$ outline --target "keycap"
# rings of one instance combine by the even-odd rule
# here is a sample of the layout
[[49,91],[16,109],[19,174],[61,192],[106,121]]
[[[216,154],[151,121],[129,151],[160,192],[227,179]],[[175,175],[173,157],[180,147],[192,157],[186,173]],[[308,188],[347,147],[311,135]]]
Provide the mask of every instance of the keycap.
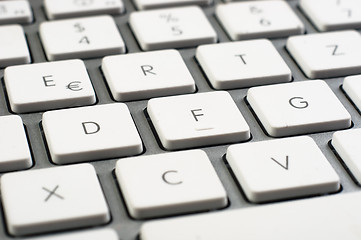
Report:
[[96,174],[94,167],[89,164],[76,165],[12,173],[5,174],[1,178],[2,201],[4,209],[8,232],[15,236],[21,236],[30,234],[90,226],[104,224],[110,221],[110,213]]
[[351,130],[338,131],[333,134],[332,141],[332,145],[345,164],[352,174],[353,176],[360,185],[361,181],[361,162],[359,157],[361,152],[359,144],[361,140],[361,129],[349,129]]
[[149,100],[147,110],[153,125],[160,140],[165,149],[172,150],[219,144],[234,142],[247,141],[250,137],[250,129],[238,108],[228,92],[219,91],[219,92],[200,93],[193,95],[184,95],[168,97],[156,98]]
[[133,121],[128,108],[124,103],[115,103],[113,104],[108,104],[69,109],[51,111],[43,113],[43,119],[42,124],[52,161],[58,164],[64,164],[95,160],[99,160],[111,158],[135,155],[139,154],[143,151],[142,142]]
[[182,213],[207,210],[221,208],[227,206],[227,196],[225,191],[205,152],[201,150],[186,151],[167,153],[145,156],[135,157],[118,160],[116,166],[116,176],[127,205],[128,211],[132,217],[138,219],[163,216]]
[[278,137],[302,134],[326,131],[344,129],[351,126],[351,116],[343,106],[325,82],[321,80],[314,80],[312,81],[306,81],[280,84],[268,86],[254,87],[250,89],[247,94],[247,100],[268,134],[274,137]]
[[275,48],[269,40],[264,39],[260,40],[254,40],[226,43],[212,44],[199,46],[196,51],[196,57],[211,84],[214,89],[225,89],[240,88],[252,86],[291,81],[292,77],[291,71]]
[[12,66],[5,69],[4,78],[10,104],[12,111],[19,113],[33,112],[61,108],[73,107],[77,106],[90,105],[96,103],[96,97],[84,63],[80,60],[68,60],[55,62],[41,63],[28,65]]
[[287,2],[276,0],[271,1],[256,1],[236,2],[224,4],[220,4],[216,6],[215,13],[221,24],[225,29],[229,36],[233,40],[241,40],[259,38],[273,38],[284,37],[304,33],[304,25],[295,14],[288,4]]
[[58,0],[44,0],[44,8],[46,12],[48,18],[52,20],[57,19],[75,17],[95,15],[106,14],[121,14],[125,9],[122,0],[106,0],[108,1],[100,0],[62,0],[60,5]]
[[73,233],[52,234],[48,236],[37,237],[35,238],[33,237],[27,240],[79,240],[83,239],[92,240],[97,240],[101,239],[108,240],[117,240],[119,239],[116,233],[113,229],[102,229],[98,230],[89,230]]
[[338,191],[340,187],[340,179],[312,138],[305,136],[299,137],[287,138],[257,142],[247,143],[232,145],[227,149],[227,160],[236,178],[249,200],[257,203],[311,195],[328,193]]
[[342,87],[348,96],[360,111],[361,107],[361,75],[354,75],[356,76],[351,76],[347,77],[344,79]]
[[308,17],[317,28],[320,31],[326,31],[348,29],[361,28],[361,2],[358,0],[320,0],[316,1],[312,0],[301,0],[299,3],[300,8],[305,12]]
[[105,57],[102,62],[102,69],[114,99],[118,101],[125,101],[145,99],[155,97],[187,93],[191,93],[196,90],[195,83],[180,54],[177,50],[162,50],[156,51],[113,56]]
[[24,31],[20,25],[7,25],[5,26],[0,26],[0,68],[13,65],[21,64],[30,63],[31,59],[26,39],[25,38]]
[[188,6],[190,7],[166,8],[166,9],[132,12],[129,18],[129,23],[142,49],[147,51],[171,48],[177,48],[194,47],[202,44],[213,43],[217,42],[217,35],[200,7],[196,6]]
[[203,5],[201,6],[209,5],[214,1],[212,0],[134,0],[134,3],[139,10],[152,9],[168,7],[182,6],[185,5]]
[[0,172],[18,170],[30,168],[32,165],[32,158],[29,147],[23,123],[21,117],[14,115],[7,116],[0,116],[0,121]]
[[46,22],[42,22],[39,27],[39,33],[47,57],[50,61],[74,58],[88,58],[103,57],[107,55],[121,54],[125,52],[125,45],[116,25],[112,17],[107,15],[100,16],[69,19]]
[[361,73],[361,64],[359,60],[361,57],[361,48],[357,47],[361,45],[361,37],[359,33],[353,30],[341,31],[325,33],[308,34],[308,35],[290,37],[287,41],[286,46],[288,50],[308,78],[328,78],[356,74]]
[[271,239],[284,240],[295,239],[299,240],[304,239],[312,240],[325,239],[340,239],[355,240],[359,239],[358,230],[361,226],[360,206],[361,196],[360,192],[313,198],[309,199],[254,207],[250,207],[245,209],[234,210],[170,219],[159,220],[144,223],[141,228],[140,239],[145,240],[191,240],[195,239],[220,240],[228,240],[241,239],[253,240],[266,239]]
[[[25,0],[14,0],[10,1],[0,1],[0,24],[29,23],[33,22],[33,16],[29,2]],[[1,36],[3,36],[2,33]]]

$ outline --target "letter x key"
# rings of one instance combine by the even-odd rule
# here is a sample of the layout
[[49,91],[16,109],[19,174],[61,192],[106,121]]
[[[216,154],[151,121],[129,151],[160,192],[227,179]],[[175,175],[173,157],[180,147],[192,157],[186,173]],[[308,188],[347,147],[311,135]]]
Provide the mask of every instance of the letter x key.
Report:
[[47,197],[44,200],[46,203],[53,195],[63,200],[64,200],[64,197],[56,193],[56,191],[59,187],[59,185],[58,185],[52,190],[50,190],[44,187],[42,187],[42,189],[49,193]]

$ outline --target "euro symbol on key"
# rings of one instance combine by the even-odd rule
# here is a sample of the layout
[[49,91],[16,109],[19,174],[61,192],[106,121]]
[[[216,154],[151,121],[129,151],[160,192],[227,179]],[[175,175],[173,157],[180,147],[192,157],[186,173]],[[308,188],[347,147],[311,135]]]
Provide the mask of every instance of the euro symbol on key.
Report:
[[70,82],[66,87],[66,89],[68,89],[72,91],[81,91],[83,88],[80,86],[81,82],[79,81],[72,81],[74,82]]

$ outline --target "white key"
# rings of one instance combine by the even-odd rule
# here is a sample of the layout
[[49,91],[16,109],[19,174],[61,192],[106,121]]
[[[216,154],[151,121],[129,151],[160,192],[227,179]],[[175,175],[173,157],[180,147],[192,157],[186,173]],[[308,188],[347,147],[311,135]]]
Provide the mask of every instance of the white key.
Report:
[[275,0],[276,1],[258,1],[238,2],[216,5],[216,15],[232,40],[242,40],[256,38],[269,38],[284,37],[292,35],[304,33],[304,24],[300,21],[287,2]]
[[145,156],[124,159],[118,160],[116,167],[116,176],[127,205],[130,215],[134,218],[138,219],[197,211],[201,211],[221,208],[227,206],[227,196],[225,191],[205,152],[198,150],[185,151]]
[[306,75],[308,78],[327,78],[361,73],[361,63],[359,60],[361,57],[361,36],[358,32],[350,30],[351,31],[345,31],[325,33],[310,34],[302,36],[295,36],[288,39],[286,46],[288,50]]
[[4,74],[4,78],[12,112],[20,113],[39,111],[61,108],[95,104],[96,100],[95,94],[84,63],[80,60],[68,60],[48,63],[41,63],[28,65],[14,66],[6,68]]
[[102,69],[114,99],[118,101],[125,101],[145,99],[154,97],[179,94],[184,93],[191,93],[195,91],[195,83],[182,58],[178,51],[174,50],[164,50],[160,51],[148,52],[105,57],[102,63]]
[[360,158],[361,150],[360,146],[361,138],[361,129],[349,129],[351,130],[339,131],[334,133],[332,139],[332,146],[334,147],[338,154],[351,172],[354,177],[359,184],[361,183],[361,163]]
[[126,105],[122,103],[116,103],[71,109],[51,111],[44,113],[42,122],[52,161],[58,164],[65,164],[85,161],[96,160],[140,154],[143,150],[142,143],[129,111]]
[[289,198],[334,192],[338,191],[340,187],[340,179],[336,173],[313,140],[309,137],[303,136],[304,137],[287,138],[267,141],[239,144],[230,146],[227,151],[227,159],[239,183],[249,200],[257,203],[261,202],[285,199]]
[[139,10],[151,9],[167,7],[172,7],[186,5],[207,5],[211,4],[214,0],[134,0],[134,3]]
[[226,143],[240,141],[244,141],[250,138],[250,129],[238,108],[231,97],[228,92],[218,91],[220,92],[199,93],[199,94],[157,98],[149,100],[147,110],[153,124],[160,139],[162,144],[166,149],[171,150]]
[[9,25],[5,26],[0,26],[0,68],[13,65],[21,64],[30,63],[31,59],[26,39],[22,27],[19,25]]
[[37,170],[12,173],[5,174],[1,178],[2,201],[8,230],[10,234],[17,236],[27,235],[36,233],[98,225],[106,223],[110,220],[110,213],[96,174],[94,167],[89,164],[77,165]]
[[[23,23],[31,23],[33,19],[33,17],[30,5],[28,1],[26,0],[11,0],[13,1],[8,0],[10,1],[0,1],[0,24],[4,24]],[[1,33],[0,35],[3,36]]]
[[52,61],[73,58],[84,58],[103,57],[107,55],[119,54],[125,52],[125,46],[122,38],[112,17],[105,15],[103,16],[89,17],[54,21],[40,23],[39,32],[45,51],[47,58]]
[[196,57],[212,85],[216,89],[227,89],[238,88],[275,83],[291,81],[292,77],[291,71],[286,64],[275,48],[269,40],[261,39],[263,40],[256,40],[237,42],[208,45],[199,46],[196,51]]
[[356,75],[354,76],[350,76],[345,78],[342,87],[348,96],[360,111],[361,109],[361,75]]
[[277,137],[302,134],[348,128],[351,126],[351,116],[343,106],[325,82],[321,80],[308,81],[282,84],[269,86],[255,87],[248,90],[247,97],[248,101],[269,135]]
[[106,14],[119,14],[124,12],[124,5],[122,0],[106,0],[108,1],[100,0],[62,0],[60,5],[58,0],[44,0],[44,7],[46,11],[47,15],[49,19],[55,19],[84,16]]
[[192,6],[188,7],[183,7],[135,12],[130,13],[129,23],[140,45],[143,50],[153,50],[171,48],[193,47],[201,44],[214,43],[217,41],[217,35],[207,19],[201,8],[197,6]]
[[0,117],[0,172],[16,170],[24,169],[32,167],[32,159],[27,139],[22,120],[19,116],[12,115],[10,116],[4,116]]
[[117,240],[119,239],[116,232],[114,230],[110,229],[103,229],[99,230],[90,230],[73,233],[52,234],[48,235],[50,236],[35,237],[24,239],[25,240],[80,240],[84,239],[89,240],[97,240],[101,239],[106,240]]
[[336,239],[359,240],[360,238],[358,231],[361,227],[360,203],[361,199],[361,192],[352,193],[281,203],[228,211],[191,216],[147,222],[142,225],[140,235],[142,240],[194,240],[198,239],[215,240],[232,240],[237,239],[258,240],[262,239],[283,240],[295,239],[299,240],[306,239],[310,240],[329,239],[336,240]]
[[307,15],[311,20],[318,30],[323,31],[339,30],[344,29],[361,28],[361,2],[358,0],[316,0],[318,1],[310,0],[301,0],[299,4],[301,8]]

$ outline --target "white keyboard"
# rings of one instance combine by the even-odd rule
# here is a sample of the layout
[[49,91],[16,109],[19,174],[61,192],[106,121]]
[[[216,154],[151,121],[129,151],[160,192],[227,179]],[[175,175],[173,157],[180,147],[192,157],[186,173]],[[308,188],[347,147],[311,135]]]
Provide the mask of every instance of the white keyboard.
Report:
[[0,172],[0,239],[49,240],[151,240],[318,239],[360,239],[361,215],[361,82],[361,0],[237,0],[0,0]]

